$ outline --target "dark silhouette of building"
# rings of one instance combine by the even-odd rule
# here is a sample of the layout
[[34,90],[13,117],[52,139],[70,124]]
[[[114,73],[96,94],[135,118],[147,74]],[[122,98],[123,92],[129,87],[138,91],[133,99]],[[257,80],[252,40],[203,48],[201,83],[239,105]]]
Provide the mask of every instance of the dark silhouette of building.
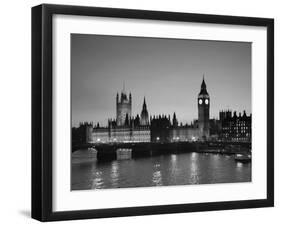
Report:
[[207,90],[206,84],[203,76],[203,81],[202,81],[200,93],[198,95],[198,119],[199,135],[200,139],[205,140],[209,138],[209,121],[210,103],[210,98],[208,93]]
[[221,129],[220,138],[225,141],[237,141],[241,142],[245,141],[250,142],[251,140],[251,128],[252,122],[251,124],[252,119],[252,115],[247,116],[246,112],[244,110],[243,115],[239,113],[238,117],[236,111],[234,111],[232,116],[232,112],[228,110],[229,111],[221,111],[219,114],[221,125]]
[[226,119],[232,118],[232,111],[228,110],[224,111],[220,111],[219,114],[219,119],[221,122],[225,120]]
[[209,120],[209,140],[218,140],[219,138],[219,136],[221,132],[221,123],[219,119],[216,119],[214,118]]
[[150,125],[151,133],[151,142],[163,142],[161,143],[169,142],[170,140],[170,129],[171,127],[170,116],[167,117],[166,115],[160,115],[158,116],[153,116],[153,118],[151,120],[151,127]]
[[178,120],[177,120],[175,112],[174,111],[172,122],[173,127],[177,127],[178,125]]
[[72,145],[80,144],[89,143],[91,139],[93,126],[93,123],[83,122],[84,123],[80,123],[78,128],[74,127],[72,129]]

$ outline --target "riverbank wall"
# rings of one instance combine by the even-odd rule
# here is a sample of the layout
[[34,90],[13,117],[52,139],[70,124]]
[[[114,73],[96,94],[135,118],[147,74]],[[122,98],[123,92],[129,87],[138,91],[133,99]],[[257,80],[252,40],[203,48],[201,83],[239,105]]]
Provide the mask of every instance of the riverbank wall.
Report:
[[77,150],[86,150],[90,148],[97,150],[97,159],[100,161],[107,161],[114,160],[118,159],[118,155],[117,150],[126,149],[131,151],[131,158],[137,158],[153,156],[160,155],[172,154],[194,152],[203,153],[224,154],[231,155],[241,153],[250,153],[251,151],[249,143],[234,144],[232,143],[222,143],[200,142],[176,142],[172,143],[126,143],[104,144],[85,144],[73,151],[74,152]]

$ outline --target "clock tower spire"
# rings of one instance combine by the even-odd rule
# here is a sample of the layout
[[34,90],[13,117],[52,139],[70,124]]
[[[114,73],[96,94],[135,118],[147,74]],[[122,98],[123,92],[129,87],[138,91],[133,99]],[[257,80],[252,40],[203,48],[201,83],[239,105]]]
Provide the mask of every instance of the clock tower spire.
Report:
[[200,93],[198,95],[198,100],[197,98],[198,106],[198,121],[199,135],[200,139],[205,140],[207,140],[209,137],[209,122],[210,102],[210,97],[207,91],[207,87],[205,81],[204,76],[203,74],[203,79],[201,85]]

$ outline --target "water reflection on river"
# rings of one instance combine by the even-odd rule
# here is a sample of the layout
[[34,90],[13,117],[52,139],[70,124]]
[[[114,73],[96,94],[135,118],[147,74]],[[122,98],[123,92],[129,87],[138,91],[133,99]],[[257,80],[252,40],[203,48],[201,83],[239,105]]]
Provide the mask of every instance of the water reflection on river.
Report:
[[82,157],[84,155],[72,157],[71,190],[111,188],[143,187],[154,186],[200,184],[225,183],[242,182],[251,182],[251,163],[244,164],[235,162],[234,156],[214,154],[194,153],[187,153],[156,156],[126,160],[118,160],[107,162],[90,161]]

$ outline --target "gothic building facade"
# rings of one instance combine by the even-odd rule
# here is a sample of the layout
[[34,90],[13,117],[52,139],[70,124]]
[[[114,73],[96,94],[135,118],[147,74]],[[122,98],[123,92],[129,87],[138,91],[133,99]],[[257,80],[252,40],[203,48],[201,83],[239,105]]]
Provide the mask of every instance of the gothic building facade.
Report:
[[252,119],[251,115],[247,115],[245,111],[237,116],[236,112],[226,111],[219,112],[219,119],[210,119],[210,96],[207,90],[207,86],[203,76],[200,91],[197,97],[198,117],[193,123],[183,125],[178,119],[175,112],[172,116],[166,115],[149,116],[146,100],[144,97],[141,112],[135,116],[132,115],[132,97],[131,93],[127,94],[124,87],[119,96],[118,92],[116,96],[116,118],[108,120],[108,124],[103,127],[98,124],[94,125],[92,123],[83,123],[77,128],[72,128],[72,141],[76,143],[100,143],[137,142],[184,142],[214,140],[218,140],[236,142],[247,142],[251,141],[251,123]]
[[143,126],[148,126],[149,124],[149,115],[147,109],[145,98],[144,99],[143,106],[142,108],[140,121],[140,125]]
[[125,121],[127,120],[128,121],[130,117],[131,119],[132,105],[132,99],[131,92],[128,97],[125,91],[125,87],[123,87],[123,89],[120,95],[120,97],[119,99],[119,94],[117,92],[116,99],[116,116],[117,124],[118,126],[122,126],[125,125]]
[[229,110],[225,111],[221,111],[219,114],[221,125],[220,139],[224,141],[232,141],[247,142],[251,141],[252,134],[251,130],[252,124],[252,115],[247,115],[245,111],[244,110],[243,114],[239,113],[238,116],[235,110],[233,113]]
[[197,99],[198,103],[198,119],[195,123],[190,125],[186,124],[184,125],[180,124],[176,116],[176,113],[173,114],[172,118],[168,115],[161,115],[150,117],[147,108],[146,99],[144,98],[141,112],[134,117],[132,114],[132,97],[131,93],[127,94],[124,87],[120,94],[117,92],[116,99],[116,119],[108,119],[108,125],[104,127],[99,126],[99,124],[94,126],[91,124],[88,129],[87,143],[103,143],[126,142],[181,142],[188,141],[205,140],[209,138],[209,121],[210,101],[210,97],[207,91],[206,84],[203,77],[203,79],[200,92]]
[[142,109],[140,117],[138,113],[134,118],[132,115],[132,97],[131,93],[127,94],[124,87],[119,97],[119,93],[117,93],[116,98],[116,119],[108,119],[108,125],[104,127],[100,127],[99,124],[96,125],[91,128],[92,132],[92,135],[88,143],[107,143],[130,142],[150,142],[151,138],[149,122],[149,117],[145,99],[144,100]]
[[175,113],[174,112],[172,119],[171,119],[170,115],[161,115],[151,118],[151,141],[154,142],[159,142],[163,143],[168,142],[188,142],[195,141],[199,140],[198,126],[197,124],[193,124],[189,125],[187,124],[183,125],[178,123],[178,120]]

